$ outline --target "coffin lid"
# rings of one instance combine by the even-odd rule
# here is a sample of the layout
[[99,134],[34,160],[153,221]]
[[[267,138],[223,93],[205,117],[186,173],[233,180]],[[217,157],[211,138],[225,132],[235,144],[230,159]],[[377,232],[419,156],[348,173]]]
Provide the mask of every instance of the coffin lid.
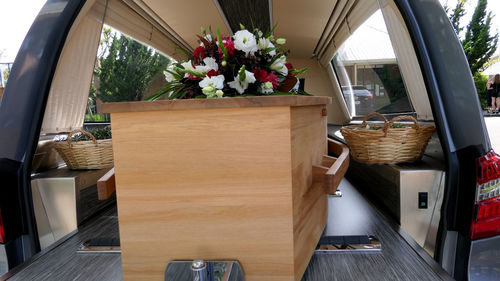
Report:
[[148,101],[126,102],[120,102],[106,103],[102,105],[102,111],[105,113],[129,112],[152,111],[177,110],[215,109],[218,108],[232,108],[255,107],[267,107],[288,106],[293,107],[300,106],[325,105],[331,103],[331,97],[307,96],[260,96],[258,97],[243,97],[212,99],[192,99],[170,100]]

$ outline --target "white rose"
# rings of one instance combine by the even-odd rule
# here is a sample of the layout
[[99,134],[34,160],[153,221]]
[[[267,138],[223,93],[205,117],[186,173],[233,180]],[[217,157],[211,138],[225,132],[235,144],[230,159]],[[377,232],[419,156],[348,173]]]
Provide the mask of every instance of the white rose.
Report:
[[260,87],[260,92],[265,94],[269,94],[274,92],[272,83],[270,82],[265,82],[267,83],[262,83]]
[[216,96],[220,98],[224,95],[223,91],[221,90],[217,90],[215,93]]
[[218,71],[218,65],[215,58],[209,57],[207,57],[203,59],[204,64],[212,70]]
[[240,30],[235,33],[233,37],[234,39],[234,48],[243,51],[246,55],[250,54],[253,55],[258,49],[257,43],[254,34],[253,34],[246,30]]

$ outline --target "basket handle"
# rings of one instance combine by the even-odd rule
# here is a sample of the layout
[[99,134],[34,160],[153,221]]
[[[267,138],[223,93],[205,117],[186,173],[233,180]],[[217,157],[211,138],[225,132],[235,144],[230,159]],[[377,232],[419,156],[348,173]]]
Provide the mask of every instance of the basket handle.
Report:
[[79,132],[84,134],[90,137],[92,141],[96,146],[97,144],[97,142],[94,136],[90,133],[86,131],[79,129],[77,129],[70,132],[67,137],[67,144],[68,142],[70,149],[72,146],[71,137],[75,134]]
[[375,112],[373,112],[365,116],[363,120],[362,125],[364,128],[366,125],[366,121],[371,118],[371,117],[376,116],[383,120],[386,125],[388,121],[382,114]]
[[390,127],[394,122],[402,120],[408,120],[413,122],[414,124],[414,129],[416,129],[418,131],[420,128],[420,126],[417,120],[413,117],[408,115],[403,115],[405,116],[398,116],[394,118],[384,126],[383,130],[385,134],[383,135],[386,136],[387,134],[387,132]]

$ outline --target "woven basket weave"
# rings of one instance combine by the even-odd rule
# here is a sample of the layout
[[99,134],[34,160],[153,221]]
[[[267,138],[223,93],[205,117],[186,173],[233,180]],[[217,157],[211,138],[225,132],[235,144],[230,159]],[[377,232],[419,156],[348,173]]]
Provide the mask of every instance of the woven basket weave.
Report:
[[[68,134],[66,142],[55,142],[54,145],[56,149],[67,165],[69,169],[75,170],[108,168],[113,167],[113,152],[111,139],[100,140],[96,140],[93,135],[83,130],[74,130]],[[87,141],[71,142],[71,136],[79,132],[91,137],[91,141]]]
[[[355,161],[371,164],[392,164],[406,162],[413,162],[421,159],[430,138],[432,134],[435,130],[435,126],[429,125],[419,125],[418,121],[411,116],[400,116],[396,117],[389,122],[383,115],[374,112],[366,116],[361,125],[354,125],[341,128],[341,132],[351,151],[351,154]],[[372,116],[377,116],[384,120],[384,126],[380,129],[373,129],[373,124],[369,130],[366,121]],[[403,120],[408,120],[414,122],[413,126],[400,128],[391,128],[394,122]]]

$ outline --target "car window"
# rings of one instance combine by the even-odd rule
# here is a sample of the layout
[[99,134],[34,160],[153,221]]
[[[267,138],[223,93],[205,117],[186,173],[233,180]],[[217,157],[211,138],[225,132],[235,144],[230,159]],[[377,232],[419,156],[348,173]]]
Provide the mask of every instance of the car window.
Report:
[[165,76],[163,71],[174,60],[167,57],[155,49],[121,33],[117,30],[105,25],[101,33],[101,38],[95,62],[94,72],[91,83],[87,108],[85,118],[85,122],[109,122],[109,114],[102,114],[101,109],[102,102],[110,102],[140,101],[156,93],[163,85],[165,81]]
[[359,27],[341,46],[332,60],[332,64],[339,81],[347,107],[351,116],[363,116],[374,111],[385,114],[414,112],[408,96],[406,89],[381,11],[379,9]]

